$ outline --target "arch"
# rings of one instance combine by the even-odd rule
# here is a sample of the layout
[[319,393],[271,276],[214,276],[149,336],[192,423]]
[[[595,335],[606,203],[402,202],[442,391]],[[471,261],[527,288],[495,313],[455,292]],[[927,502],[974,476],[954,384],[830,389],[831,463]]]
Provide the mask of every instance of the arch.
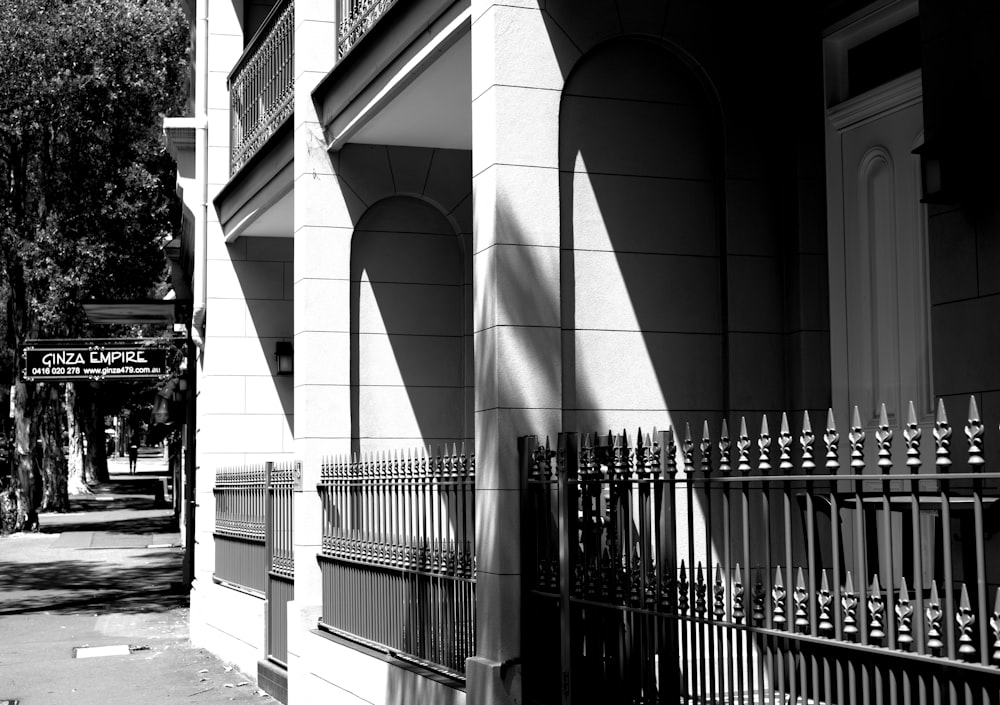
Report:
[[468,254],[452,219],[427,200],[412,196],[393,196],[377,201],[359,217],[352,240],[350,269],[351,401],[352,449],[359,451],[461,442],[472,437],[470,370],[472,360],[471,307],[468,303]]
[[715,94],[700,67],[665,43],[645,37],[624,37],[602,43],[579,59],[563,87],[559,123],[560,204],[561,212],[564,426],[592,430],[627,420],[631,428],[665,426],[672,411],[691,412],[716,422],[727,407],[726,284],[721,113]]

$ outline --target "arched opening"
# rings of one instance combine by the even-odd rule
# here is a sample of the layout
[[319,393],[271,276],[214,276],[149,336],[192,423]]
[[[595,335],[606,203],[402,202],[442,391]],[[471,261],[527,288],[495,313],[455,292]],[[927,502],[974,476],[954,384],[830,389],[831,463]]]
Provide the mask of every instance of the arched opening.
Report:
[[725,304],[720,185],[721,140],[717,112],[695,72],[660,43],[629,37],[604,44],[583,58],[566,82],[561,103],[560,129],[564,427],[589,431],[627,424],[630,431],[666,426],[672,414],[717,422],[726,405]]
[[466,305],[466,252],[451,222],[434,206],[415,197],[392,197],[375,203],[358,221],[351,247],[351,394],[352,450],[361,451],[459,443],[471,437],[472,422],[466,382],[471,361],[471,308]]

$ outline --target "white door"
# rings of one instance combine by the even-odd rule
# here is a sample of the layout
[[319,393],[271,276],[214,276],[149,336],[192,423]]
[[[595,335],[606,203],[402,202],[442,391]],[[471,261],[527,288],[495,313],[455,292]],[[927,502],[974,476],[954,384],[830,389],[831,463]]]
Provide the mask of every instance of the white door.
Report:
[[853,97],[846,97],[845,76],[849,49],[916,14],[916,3],[891,3],[884,10],[868,12],[826,37],[827,101],[827,169],[828,249],[830,282],[832,403],[839,424],[847,424],[849,409],[858,406],[863,426],[872,427],[877,421],[880,403],[885,403],[891,426],[906,422],[907,404],[913,401],[919,422],[925,424],[933,420],[933,388],[931,376],[930,309],[925,206],[920,203],[920,164],[913,150],[923,142],[921,72],[914,71]]
[[830,233],[831,257],[831,308],[835,310],[831,328],[834,404],[838,411],[858,405],[865,425],[875,421],[881,403],[885,403],[892,422],[905,421],[907,405],[912,400],[920,420],[928,420],[933,411],[929,330],[930,307],[928,285],[925,207],[920,202],[919,160],[912,152],[922,139],[922,104],[918,98],[902,106],[890,106],[867,120],[839,129],[840,203],[839,228]]

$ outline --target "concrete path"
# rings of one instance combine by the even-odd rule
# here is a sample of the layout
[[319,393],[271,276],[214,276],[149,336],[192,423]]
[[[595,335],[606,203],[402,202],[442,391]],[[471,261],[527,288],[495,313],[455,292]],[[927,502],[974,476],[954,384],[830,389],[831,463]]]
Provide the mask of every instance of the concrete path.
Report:
[[183,550],[172,510],[155,507],[152,483],[167,473],[165,463],[145,453],[135,475],[129,475],[127,459],[112,460],[111,481],[97,488],[94,495],[72,498],[71,513],[40,515],[40,533],[0,537],[0,705],[147,705],[180,702],[196,705],[227,703],[277,703],[255,687],[252,680],[188,641],[188,596],[181,591]]

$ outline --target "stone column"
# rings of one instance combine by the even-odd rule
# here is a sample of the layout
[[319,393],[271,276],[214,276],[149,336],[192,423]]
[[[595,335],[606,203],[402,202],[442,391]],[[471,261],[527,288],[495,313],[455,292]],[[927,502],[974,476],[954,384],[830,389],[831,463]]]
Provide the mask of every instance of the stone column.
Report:
[[477,470],[477,656],[467,662],[469,704],[520,702],[521,608],[518,435],[557,432],[561,416],[561,349],[559,275],[558,109],[563,78],[538,2],[503,4],[474,0],[472,32],[472,114],[473,118],[475,414]]
[[350,438],[349,335],[349,260],[352,223],[345,206],[310,92],[335,64],[337,31],[336,5],[328,0],[295,0],[294,213],[294,366],[295,452],[303,473],[294,498],[295,598],[289,605],[289,702],[311,702],[308,692],[300,692],[308,669],[307,629],[315,629],[322,605],[321,574],[315,557],[321,545],[321,505],[316,491],[323,454],[348,451]]

